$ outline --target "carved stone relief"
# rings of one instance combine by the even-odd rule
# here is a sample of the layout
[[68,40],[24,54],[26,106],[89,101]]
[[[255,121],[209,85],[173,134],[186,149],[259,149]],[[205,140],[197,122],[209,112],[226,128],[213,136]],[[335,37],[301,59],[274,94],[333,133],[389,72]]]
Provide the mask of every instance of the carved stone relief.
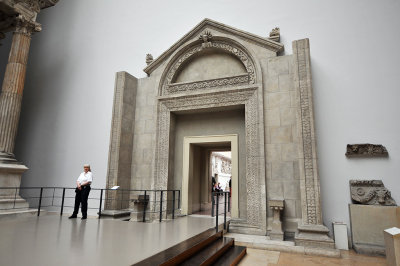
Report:
[[351,197],[354,203],[359,204],[370,205],[398,206],[394,200],[391,196],[390,191],[386,188],[381,180],[350,180]]
[[377,144],[348,144],[347,147],[346,154],[344,154],[348,157],[387,157],[388,153],[386,149],[383,145]]
[[[190,48],[176,59],[173,64],[169,69],[166,76],[161,89],[161,95],[167,95],[176,93],[189,91],[195,89],[201,89],[215,87],[220,87],[244,84],[254,84],[256,80],[255,67],[253,62],[249,56],[238,46],[234,45],[234,44],[219,40],[211,41],[210,33],[206,33],[200,36],[203,41],[203,43],[198,44]],[[246,69],[247,73],[246,77],[239,76],[224,78],[195,82],[174,84],[173,80],[183,62],[184,62],[197,53],[201,52],[204,49],[208,49],[212,48],[226,52],[235,56],[242,62]]]
[[178,97],[170,97],[159,100],[158,109],[158,117],[156,159],[155,184],[154,189],[166,189],[168,180],[168,165],[171,112],[229,106],[241,105],[245,104],[246,152],[246,176],[247,200],[247,223],[251,225],[259,226],[262,220],[260,209],[263,203],[261,199],[261,190],[260,181],[262,174],[259,170],[264,161],[263,155],[260,151],[260,138],[264,135],[259,132],[258,121],[259,118],[258,113],[257,87],[252,87],[243,89],[227,90],[217,92],[191,95],[186,95]]

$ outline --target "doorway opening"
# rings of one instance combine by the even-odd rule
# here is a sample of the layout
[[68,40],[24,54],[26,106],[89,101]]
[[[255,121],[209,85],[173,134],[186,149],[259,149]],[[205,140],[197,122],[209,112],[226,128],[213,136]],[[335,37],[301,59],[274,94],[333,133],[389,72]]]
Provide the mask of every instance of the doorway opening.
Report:
[[[231,217],[238,217],[238,139],[237,135],[223,135],[219,136],[206,136],[184,137],[182,194],[182,214],[198,214],[211,215],[212,203],[213,181],[221,191],[229,191],[229,180],[231,180],[231,186],[232,194],[227,199],[231,208]],[[222,200],[219,207],[224,206]]]

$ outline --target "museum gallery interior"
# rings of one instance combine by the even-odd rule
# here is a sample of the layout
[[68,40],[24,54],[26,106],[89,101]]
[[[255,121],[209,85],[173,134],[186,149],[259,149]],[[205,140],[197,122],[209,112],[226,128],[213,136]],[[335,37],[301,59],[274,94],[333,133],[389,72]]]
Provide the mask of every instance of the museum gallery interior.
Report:
[[[127,69],[114,69],[108,76],[115,76],[114,87],[108,83],[95,102],[84,96],[74,102],[72,92],[57,90],[45,93],[46,84],[63,83],[68,57],[62,57],[60,64],[47,68],[53,57],[46,58],[41,69],[37,63],[40,43],[49,42],[49,54],[57,49],[67,56],[70,46],[51,41],[59,31],[44,28],[62,24],[63,17],[54,15],[81,4],[55,0],[1,0],[0,5],[0,37],[4,39],[0,58],[4,59],[4,75],[0,99],[0,222],[0,255],[9,266],[29,262],[28,257],[45,249],[66,249],[64,255],[56,251],[49,258],[50,265],[64,256],[74,254],[74,247],[97,254],[93,259],[76,254],[75,259],[94,265],[109,265],[113,256],[109,243],[116,242],[119,250],[133,248],[135,252],[121,252],[117,265],[212,265],[234,265],[246,262],[246,248],[337,258],[343,258],[343,250],[352,250],[359,254],[384,258],[389,265],[400,265],[400,209],[397,204],[400,192],[398,178],[400,147],[373,131],[339,141],[331,139],[332,157],[327,157],[323,125],[331,123],[337,135],[346,134],[346,129],[327,117],[362,107],[356,100],[350,100],[353,106],[347,110],[332,109],[318,101],[330,73],[319,71],[325,67],[320,58],[314,59],[312,38],[305,36],[293,39],[278,27],[270,27],[269,33],[262,36],[207,18],[198,21],[196,25],[162,47],[167,47],[131,60],[142,62],[144,76],[138,76]],[[83,183],[89,187],[88,221],[68,219],[80,188],[75,188],[76,179],[84,166],[93,169],[93,184]],[[45,99],[47,93],[54,104],[52,111],[41,117],[41,108],[50,108]],[[17,238],[26,239],[26,243],[47,242],[29,251],[29,245],[13,241]],[[159,33],[152,31],[147,33],[154,42],[164,42]],[[72,169],[60,168],[58,172],[52,165],[59,165],[58,157]],[[25,255],[18,258],[11,250],[20,247]],[[398,124],[388,136],[392,141],[399,132]],[[41,228],[47,228],[55,234],[47,239]],[[14,233],[25,227],[28,232],[19,238]],[[68,103],[78,106],[76,111],[68,111]],[[139,34],[132,39],[136,44],[143,41]],[[58,118],[46,125],[43,119],[54,117]],[[56,129],[58,125],[70,127],[70,131]],[[86,86],[80,85],[77,91],[84,94]],[[93,109],[100,110],[84,122]],[[38,145],[44,142],[49,143],[33,153]],[[100,96],[109,103],[101,106]],[[93,239],[95,246],[84,244]],[[39,23],[42,12],[46,19]],[[376,125],[384,126],[385,118]],[[39,258],[32,263],[43,263]],[[57,149],[64,142],[66,147]],[[103,130],[97,130],[103,122]]]

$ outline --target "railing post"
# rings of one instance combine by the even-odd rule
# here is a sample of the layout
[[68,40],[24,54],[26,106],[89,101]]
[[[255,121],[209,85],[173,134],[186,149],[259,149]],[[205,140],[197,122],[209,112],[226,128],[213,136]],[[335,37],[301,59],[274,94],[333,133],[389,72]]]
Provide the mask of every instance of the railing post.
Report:
[[230,212],[231,208],[231,192],[229,192],[228,197],[228,212]]
[[121,190],[122,195],[121,195],[120,200],[121,204],[120,202],[120,210],[122,210],[122,206],[124,195],[124,190]]
[[162,219],[162,209],[163,195],[163,190],[161,190],[160,201],[160,215],[159,220],[161,223]]
[[227,209],[226,210],[227,205],[226,207],[227,194],[228,193],[224,192],[224,230],[226,230],[226,215]]
[[215,205],[214,197],[214,193],[212,192],[211,196],[212,194],[212,206],[211,213],[211,217],[214,217],[214,203]]
[[180,192],[182,191],[178,190],[178,209],[180,209],[181,199],[180,201],[181,193]]
[[99,190],[101,191],[100,194],[101,192],[100,197],[99,208],[98,217],[100,220],[101,216],[101,211],[102,203],[103,193],[103,189]]
[[216,195],[216,232],[218,232],[218,222],[219,206],[219,197],[217,192]]
[[16,197],[18,188],[16,186],[15,193],[13,207],[14,210],[16,202]]
[[172,215],[172,219],[174,219],[174,215],[175,203],[175,190],[173,190],[173,202]]
[[62,216],[63,212],[64,205],[65,193],[65,188],[63,188],[62,200],[61,207],[60,216]]
[[147,205],[147,201],[146,194],[147,196],[147,192],[145,189],[144,194],[144,202],[143,217],[143,222],[145,222],[146,213]]
[[54,204],[54,200],[55,190],[55,186],[53,189],[52,202],[51,206],[55,205]]
[[42,197],[43,191],[43,187],[41,187],[40,192],[39,204],[38,208],[38,212],[37,216],[40,216],[40,212]]

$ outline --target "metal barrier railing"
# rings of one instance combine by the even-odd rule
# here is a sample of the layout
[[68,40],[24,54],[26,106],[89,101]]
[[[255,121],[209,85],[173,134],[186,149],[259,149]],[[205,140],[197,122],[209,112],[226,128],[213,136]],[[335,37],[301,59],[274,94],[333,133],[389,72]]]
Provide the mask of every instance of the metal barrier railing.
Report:
[[[224,215],[224,223],[223,227],[225,231],[226,229],[226,221],[227,213],[230,213],[231,208],[230,199],[231,201],[230,192],[212,192],[212,202],[211,215],[212,217],[216,216],[216,232],[218,232],[218,219],[219,215]],[[219,213],[220,209],[219,205],[223,203],[223,213]]]
[[[180,190],[147,190],[109,189],[91,188],[88,200],[88,210],[93,209],[97,210],[98,218],[101,218],[103,210],[121,210],[142,215],[141,219],[144,223],[149,214],[153,214],[153,218],[157,216],[160,222],[169,215],[174,219],[176,211],[180,209],[180,199],[181,197]],[[0,207],[0,211],[18,209],[37,208],[37,215],[40,216],[40,210],[47,208],[54,209],[60,208],[60,214],[62,216],[65,208],[74,208],[74,205],[69,205],[70,203],[74,204],[75,200],[75,188],[69,187],[0,187],[0,197],[12,200],[7,204]],[[27,207],[26,204],[24,200],[30,205]],[[98,201],[96,205],[92,201]]]

